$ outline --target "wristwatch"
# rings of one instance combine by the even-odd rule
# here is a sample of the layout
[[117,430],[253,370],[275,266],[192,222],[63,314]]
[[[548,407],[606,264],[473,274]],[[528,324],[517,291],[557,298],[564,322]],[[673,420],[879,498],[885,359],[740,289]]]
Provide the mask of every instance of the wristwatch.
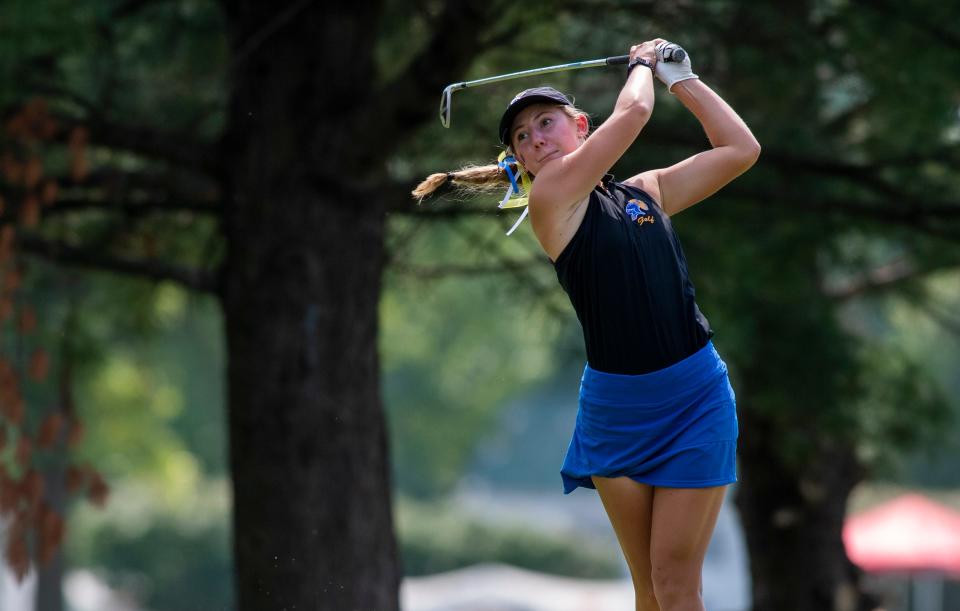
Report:
[[654,71],[654,66],[648,61],[643,58],[638,56],[628,63],[627,74],[629,76],[633,69],[638,65],[644,65]]

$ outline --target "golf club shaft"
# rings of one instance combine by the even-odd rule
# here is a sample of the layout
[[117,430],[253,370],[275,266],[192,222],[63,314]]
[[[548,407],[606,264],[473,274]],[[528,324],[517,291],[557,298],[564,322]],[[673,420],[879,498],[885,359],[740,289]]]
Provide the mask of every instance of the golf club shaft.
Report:
[[[600,59],[575,62],[539,68],[450,84],[445,88],[441,98],[440,115],[441,124],[445,127],[449,127],[450,121],[450,108],[452,101],[452,94],[456,91],[466,88],[526,77],[572,70],[612,65],[626,65],[629,61],[629,55],[620,55]],[[686,56],[684,50],[674,44],[671,53],[664,56],[664,61],[682,62]]]
[[627,54],[600,59],[575,62],[533,69],[458,83],[453,86],[454,90],[508,80],[558,72],[603,66],[607,65],[626,64],[630,58]]

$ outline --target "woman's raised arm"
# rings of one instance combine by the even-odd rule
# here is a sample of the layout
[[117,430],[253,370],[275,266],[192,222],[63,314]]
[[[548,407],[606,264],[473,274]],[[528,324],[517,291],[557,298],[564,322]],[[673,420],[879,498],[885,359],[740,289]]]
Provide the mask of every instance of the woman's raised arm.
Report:
[[659,187],[659,201],[664,211],[671,215],[679,212],[701,201],[714,193],[750,168],[760,155],[760,145],[745,123],[722,98],[690,72],[687,79],[670,82],[670,75],[661,79],[668,84],[670,90],[701,123],[713,148],[697,154],[666,168],[647,171],[628,179],[625,183],[651,190],[650,186]]

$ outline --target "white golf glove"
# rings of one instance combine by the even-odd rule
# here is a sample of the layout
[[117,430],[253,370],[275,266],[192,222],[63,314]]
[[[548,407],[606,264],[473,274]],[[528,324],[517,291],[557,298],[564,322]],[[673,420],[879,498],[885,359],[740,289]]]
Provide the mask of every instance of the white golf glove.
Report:
[[692,72],[691,62],[689,53],[688,52],[682,62],[670,61],[665,61],[665,57],[670,58],[674,49],[680,48],[676,44],[668,42],[661,42],[656,46],[657,60],[655,68],[656,77],[666,85],[669,91],[672,89],[673,85],[680,81],[698,78],[698,76]]

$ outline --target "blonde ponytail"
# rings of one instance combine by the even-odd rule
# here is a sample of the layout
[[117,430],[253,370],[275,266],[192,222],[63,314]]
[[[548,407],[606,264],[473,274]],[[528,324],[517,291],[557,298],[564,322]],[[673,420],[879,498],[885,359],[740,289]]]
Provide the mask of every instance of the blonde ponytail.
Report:
[[527,215],[528,195],[532,186],[532,179],[521,164],[506,150],[500,154],[497,164],[482,166],[468,166],[453,172],[431,174],[412,191],[412,195],[419,203],[449,181],[461,191],[474,194],[491,191],[506,185],[508,189],[499,204],[498,209],[524,207],[523,213],[506,235],[511,235]]
[[503,168],[496,164],[481,166],[467,166],[452,172],[432,174],[422,181],[412,192],[413,197],[421,201],[448,182],[460,190],[470,193],[479,193],[493,191],[502,188],[505,184],[509,184],[509,179]]

